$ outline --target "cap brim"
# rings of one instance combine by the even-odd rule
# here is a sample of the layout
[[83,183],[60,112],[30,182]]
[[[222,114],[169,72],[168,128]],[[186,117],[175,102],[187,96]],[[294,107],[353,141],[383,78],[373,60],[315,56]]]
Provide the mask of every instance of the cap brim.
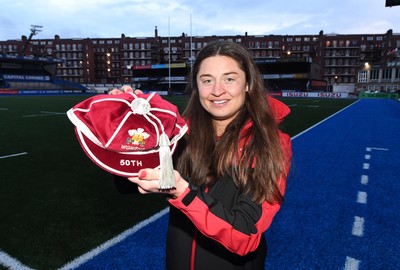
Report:
[[[88,157],[98,166],[104,170],[109,172],[112,174],[127,177],[136,177],[141,169],[147,168],[160,169],[160,161],[159,152],[156,150],[149,151],[125,152],[117,152],[108,150],[101,147],[94,143],[89,139],[77,128],[75,128],[77,138],[82,148]],[[174,151],[177,142],[171,144],[170,148],[172,153]]]

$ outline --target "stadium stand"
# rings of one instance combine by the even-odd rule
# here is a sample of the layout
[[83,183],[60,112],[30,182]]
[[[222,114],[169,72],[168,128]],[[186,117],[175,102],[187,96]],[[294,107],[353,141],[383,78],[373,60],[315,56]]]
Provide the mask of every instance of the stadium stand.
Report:
[[63,80],[54,75],[57,65],[62,63],[64,60],[39,57],[23,56],[11,55],[2,53],[4,54],[0,54],[0,94],[57,94],[86,93],[88,89],[81,84]]

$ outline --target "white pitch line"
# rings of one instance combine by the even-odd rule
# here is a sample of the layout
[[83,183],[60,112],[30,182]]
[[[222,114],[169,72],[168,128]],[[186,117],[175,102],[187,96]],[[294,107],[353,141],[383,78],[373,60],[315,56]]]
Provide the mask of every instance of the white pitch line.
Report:
[[333,114],[319,122],[310,127],[294,136],[292,136],[291,140],[293,140],[298,137],[305,133],[306,133],[312,129],[326,121],[340,113],[345,110],[359,102],[362,99],[359,99],[348,106]]
[[365,159],[368,160],[371,158],[371,155],[367,155],[369,154],[365,155]]
[[366,151],[369,152],[372,150],[386,151],[390,150],[386,148],[372,147],[366,147]]
[[363,163],[363,169],[369,169],[370,165],[369,163]]
[[368,175],[362,175],[361,178],[361,184],[365,185],[369,184],[368,183],[369,178]]
[[138,231],[142,228],[154,222],[169,212],[169,208],[167,207],[149,218],[141,222],[129,229],[123,232],[117,236],[109,240],[97,247],[87,253],[84,254],[70,262],[66,264],[57,270],[65,270],[74,269],[85,263],[101,253],[108,249],[127,238],[128,236],[132,235]]
[[357,195],[357,202],[362,204],[366,204],[367,202],[367,193],[362,191],[359,191]]
[[41,113],[48,114],[60,115],[64,115],[67,113],[63,112],[56,112],[44,111],[39,112]]
[[347,256],[346,258],[345,267],[344,265],[344,270],[358,270],[359,268],[360,263],[361,261]]
[[13,157],[24,155],[29,154],[26,152],[20,152],[22,153],[13,154],[4,156],[0,156],[0,159],[8,158]]
[[352,230],[352,235],[356,236],[361,237],[363,236],[364,228],[364,218],[362,217],[355,216]]
[[63,112],[55,112],[41,111],[40,114],[25,115],[21,117],[38,117],[45,116],[60,115],[64,115],[67,113]]
[[19,261],[13,258],[6,253],[1,250],[0,251],[0,265],[6,267],[7,269],[14,270],[30,270],[32,269],[24,265]]

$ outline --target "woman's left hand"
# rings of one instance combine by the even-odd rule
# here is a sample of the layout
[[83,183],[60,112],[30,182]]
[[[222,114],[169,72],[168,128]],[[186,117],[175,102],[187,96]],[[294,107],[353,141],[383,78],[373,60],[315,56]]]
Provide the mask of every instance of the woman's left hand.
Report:
[[138,172],[138,177],[133,177],[127,178],[132,182],[138,185],[139,192],[143,194],[154,193],[159,193],[168,194],[175,198],[180,196],[185,190],[188,186],[188,182],[181,177],[180,173],[175,170],[174,171],[176,186],[175,188],[166,190],[160,190],[159,187],[160,170],[156,169],[143,169]]

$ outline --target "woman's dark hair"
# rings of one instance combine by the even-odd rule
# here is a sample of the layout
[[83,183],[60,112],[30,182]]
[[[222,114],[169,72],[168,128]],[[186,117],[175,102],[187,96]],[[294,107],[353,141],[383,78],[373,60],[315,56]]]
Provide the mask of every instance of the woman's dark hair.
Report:
[[[189,102],[183,114],[189,125],[189,131],[186,137],[184,149],[178,159],[177,168],[183,176],[188,176],[192,182],[201,185],[212,185],[224,175],[231,174],[236,184],[243,192],[249,193],[255,201],[261,202],[266,200],[271,203],[276,202],[281,203],[283,199],[278,182],[285,172],[286,163],[285,163],[278,133],[278,125],[268,104],[266,94],[266,88],[254,60],[245,48],[235,42],[221,41],[208,43],[199,53],[192,68],[186,92],[190,94]],[[245,74],[248,90],[246,94],[245,103],[238,115],[227,127],[224,133],[218,140],[212,122],[212,117],[202,106],[199,99],[199,93],[196,78],[203,60],[213,56],[224,56],[229,57],[236,61],[241,69]],[[248,129],[249,122],[252,123]]]

